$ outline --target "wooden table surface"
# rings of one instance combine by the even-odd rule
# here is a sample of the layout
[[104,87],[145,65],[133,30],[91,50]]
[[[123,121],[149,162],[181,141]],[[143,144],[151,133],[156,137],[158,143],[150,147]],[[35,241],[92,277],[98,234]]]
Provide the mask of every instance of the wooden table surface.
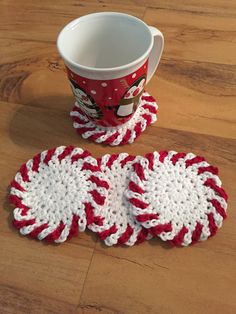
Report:
[[[235,226],[236,208],[236,107],[235,100],[236,66],[236,2],[228,0],[184,0],[180,1],[160,0],[116,0],[64,1],[2,0],[0,4],[0,148],[0,198],[1,202],[0,221],[0,313],[64,313],[141,313],[181,314],[190,313],[236,313],[236,230]],[[57,146],[70,144],[89,149],[97,156],[107,153],[124,152],[142,154],[155,150],[171,150],[191,152],[205,156],[209,162],[219,167],[224,186],[229,195],[228,218],[216,237],[191,247],[169,249],[157,239],[129,248],[120,247],[106,248],[92,233],[86,232],[59,246],[50,245],[21,236],[11,225],[12,206],[7,201],[8,185],[21,164],[40,151]],[[73,100],[64,71],[63,64],[56,50],[55,42],[57,34],[64,24],[81,15],[101,11],[119,11],[132,14],[159,28],[165,35],[165,49],[158,71],[147,87],[148,92],[158,99],[160,108],[158,121],[145,132],[134,144],[113,148],[94,144],[81,139],[73,129],[69,115]]]

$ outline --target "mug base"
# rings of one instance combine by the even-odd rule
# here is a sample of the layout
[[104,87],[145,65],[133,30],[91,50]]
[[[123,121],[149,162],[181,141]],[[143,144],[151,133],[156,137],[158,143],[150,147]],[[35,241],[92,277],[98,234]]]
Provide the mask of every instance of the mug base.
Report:
[[124,124],[114,127],[105,127],[97,125],[93,122],[89,120],[76,104],[70,113],[73,120],[73,125],[76,130],[84,139],[88,139],[98,143],[101,143],[113,146],[115,146],[133,143],[136,138],[151,124],[157,120],[157,112],[158,106],[155,99],[146,92],[144,92],[141,99],[139,106],[131,119]]

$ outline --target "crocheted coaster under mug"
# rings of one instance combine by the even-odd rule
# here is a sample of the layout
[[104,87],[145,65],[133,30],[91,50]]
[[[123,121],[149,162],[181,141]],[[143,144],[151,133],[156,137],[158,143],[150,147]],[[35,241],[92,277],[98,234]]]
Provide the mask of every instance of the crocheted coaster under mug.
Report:
[[124,124],[114,127],[105,127],[96,125],[95,123],[88,119],[88,117],[82,112],[77,103],[76,103],[70,114],[73,120],[73,126],[82,137],[96,142],[101,143],[107,144],[112,146],[123,145],[129,143],[129,144],[133,143],[136,138],[151,124],[157,120],[157,112],[158,106],[154,98],[145,91],[141,97],[141,101],[136,111],[133,116],[129,121]]

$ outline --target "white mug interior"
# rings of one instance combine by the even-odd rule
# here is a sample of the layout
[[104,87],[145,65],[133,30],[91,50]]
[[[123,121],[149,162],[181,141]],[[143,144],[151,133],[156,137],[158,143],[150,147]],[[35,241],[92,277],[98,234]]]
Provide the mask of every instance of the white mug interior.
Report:
[[144,22],[137,18],[126,14],[113,12],[96,13],[81,17],[73,21],[63,28],[58,37],[57,45],[60,53],[67,63],[87,68],[101,69],[102,70],[120,67],[143,60],[148,56],[153,44],[153,38],[149,28]]

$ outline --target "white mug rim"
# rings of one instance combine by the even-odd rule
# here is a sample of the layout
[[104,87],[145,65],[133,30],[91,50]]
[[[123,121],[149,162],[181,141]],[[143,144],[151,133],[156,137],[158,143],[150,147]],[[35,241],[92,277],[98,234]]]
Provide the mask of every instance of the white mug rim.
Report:
[[[147,24],[140,19],[131,15],[123,13],[115,12],[99,12],[97,13],[93,13],[77,18],[73,20],[63,27],[63,28],[60,32],[57,39],[57,48],[61,56],[65,61],[70,66],[87,71],[100,72],[100,73],[105,72],[110,72],[110,71],[114,72],[118,71],[125,70],[138,64],[148,57],[152,48],[154,39],[151,31]],[[140,57],[135,60],[124,65],[114,67],[104,68],[97,68],[83,65],[73,61],[73,60],[64,54],[63,49],[63,45],[62,38],[64,34],[67,30],[72,28],[79,23],[84,20],[92,18],[98,16],[107,16],[105,15],[110,16],[121,16],[134,20],[139,23],[143,25],[142,26],[146,28],[146,29],[150,35],[150,43],[147,50]]]

